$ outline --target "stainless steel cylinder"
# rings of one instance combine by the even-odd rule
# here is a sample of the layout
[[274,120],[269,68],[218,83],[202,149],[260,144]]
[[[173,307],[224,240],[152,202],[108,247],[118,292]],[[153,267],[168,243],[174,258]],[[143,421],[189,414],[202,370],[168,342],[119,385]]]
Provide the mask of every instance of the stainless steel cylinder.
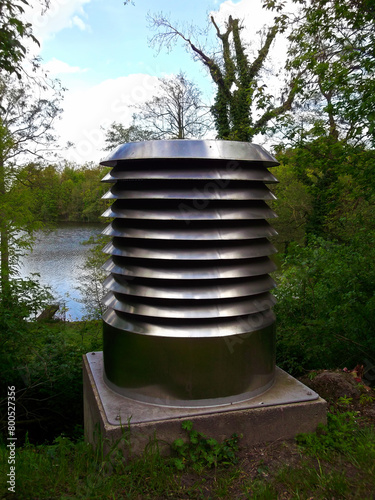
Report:
[[103,215],[114,219],[104,232],[113,238],[103,250],[111,256],[104,267],[110,273],[104,284],[108,291],[104,299],[107,310],[103,317],[103,335],[104,377],[108,386],[116,392],[137,400],[160,405],[177,406],[206,406],[227,404],[248,399],[268,389],[273,384],[275,367],[275,320],[272,310],[275,300],[270,291],[276,284],[268,274],[277,268],[269,256],[277,251],[267,239],[277,233],[265,220],[276,216],[265,202],[275,197],[265,184],[278,182],[267,169],[279,163],[261,147],[247,143],[205,140],[172,140],[130,143],[119,146],[100,164],[112,167],[111,171],[102,181],[114,184],[104,197],[115,201]]

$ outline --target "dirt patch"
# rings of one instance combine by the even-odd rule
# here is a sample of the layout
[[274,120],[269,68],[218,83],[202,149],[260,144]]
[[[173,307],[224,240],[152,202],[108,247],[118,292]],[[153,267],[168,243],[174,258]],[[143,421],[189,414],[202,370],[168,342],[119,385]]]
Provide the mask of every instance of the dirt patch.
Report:
[[345,409],[349,411],[356,411],[364,424],[375,425],[375,391],[363,383],[362,380],[355,376],[355,373],[348,373],[340,370],[328,371],[313,372],[299,379],[302,383],[311,388],[327,401],[330,405],[342,411]]
[[300,381],[315,391],[323,398],[329,401],[335,401],[340,398],[359,398],[361,394],[361,391],[355,378],[352,374],[341,371],[322,371],[312,378],[311,376],[307,376],[300,378]]

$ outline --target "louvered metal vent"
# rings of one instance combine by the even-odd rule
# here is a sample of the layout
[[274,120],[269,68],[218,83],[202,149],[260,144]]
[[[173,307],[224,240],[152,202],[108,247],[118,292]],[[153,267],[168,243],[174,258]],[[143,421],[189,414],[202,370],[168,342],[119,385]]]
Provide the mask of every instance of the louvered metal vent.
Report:
[[181,406],[202,406],[219,405],[248,399],[266,390],[273,384],[275,365],[275,340],[274,317],[271,309],[275,301],[270,291],[275,285],[269,274],[277,268],[269,257],[276,250],[267,239],[277,233],[265,220],[276,216],[265,202],[275,197],[264,184],[278,182],[267,169],[279,163],[262,148],[253,144],[224,141],[172,140],[130,143],[117,147],[102,164],[114,168],[102,181],[115,184],[104,197],[115,202],[103,215],[114,219],[104,232],[113,239],[103,250],[111,256],[103,268],[110,274],[104,282],[108,292],[103,301],[108,308],[103,318],[105,381],[113,390],[131,398],[160,405]]

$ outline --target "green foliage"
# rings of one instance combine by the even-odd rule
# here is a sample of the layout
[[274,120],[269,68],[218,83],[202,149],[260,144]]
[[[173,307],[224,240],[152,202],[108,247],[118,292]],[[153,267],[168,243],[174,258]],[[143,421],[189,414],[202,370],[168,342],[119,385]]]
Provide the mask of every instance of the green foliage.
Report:
[[164,45],[170,50],[176,39],[180,38],[189,48],[197,59],[207,68],[216,87],[216,94],[214,103],[211,109],[215,124],[218,139],[250,142],[256,134],[266,132],[270,121],[286,113],[291,107],[296,91],[296,81],[289,81],[283,92],[283,96],[277,106],[274,97],[267,92],[267,84],[263,79],[264,70],[271,46],[275,39],[277,34],[285,29],[286,16],[282,14],[274,18],[274,25],[267,29],[265,35],[261,40],[261,46],[253,60],[250,60],[244,39],[241,35],[242,26],[240,20],[229,16],[222,31],[211,15],[211,21],[219,41],[219,47],[212,56],[205,52],[206,41],[202,43],[198,40],[193,40],[193,34],[198,31],[191,26],[188,34],[184,28],[172,24],[170,20],[162,14],[155,17],[150,17],[151,27],[164,30],[151,38],[151,45],[160,47]]
[[44,166],[36,163],[30,163],[21,169],[18,174],[18,179],[14,184],[12,192],[21,199],[30,201],[27,205],[34,219],[47,224],[53,224],[59,221],[84,222],[98,222],[108,203],[101,199],[108,187],[100,182],[107,172],[108,168],[90,164],[79,166],[74,164],[66,163],[61,167],[57,165]]
[[104,245],[109,242],[110,238],[104,235],[98,235],[97,237],[91,238],[84,244],[93,245],[89,252],[82,270],[82,275],[78,289],[82,297],[80,301],[84,304],[86,312],[85,319],[101,319],[102,314],[106,311],[102,300],[104,296],[105,290],[103,283],[108,274],[101,268],[109,256],[103,252]]
[[314,380],[318,374],[318,372],[314,370],[311,371],[307,374],[309,375],[307,375],[310,381]]
[[351,405],[353,401],[353,398],[345,396],[343,396],[338,398],[337,403],[340,407],[347,407]]
[[375,397],[367,393],[362,393],[360,396],[360,404],[363,405],[370,405],[374,403],[375,401]]
[[36,342],[30,330],[30,324],[27,320],[31,318],[35,318],[41,308],[45,307],[51,299],[51,295],[48,289],[39,285],[37,281],[31,280],[13,279],[9,281],[6,291],[4,290],[0,297],[0,364],[1,368],[0,387],[0,395],[5,394],[7,385],[13,385],[19,381],[22,386],[19,368],[29,358],[32,351],[37,356]]
[[[331,465],[323,467],[318,458],[317,464],[307,460],[303,460],[299,468],[294,468],[286,466],[277,473],[272,490],[276,492],[276,486],[292,493],[294,498],[300,499],[309,498],[314,494],[313,498],[324,500],[330,498],[364,498],[362,494],[357,491],[357,495],[352,497],[353,489],[353,482],[340,468],[340,464],[333,470]],[[261,499],[262,497],[253,497]],[[277,499],[277,496],[272,497]]]
[[[169,461],[162,457],[158,451],[157,442],[150,442],[141,456],[125,461],[123,453],[117,448],[122,445],[126,452],[129,446],[127,432],[123,436],[115,442],[108,454],[104,456],[100,444],[94,452],[90,444],[80,441],[76,443],[64,436],[59,436],[49,445],[33,445],[26,441],[25,446],[17,448],[17,484],[16,488],[17,498],[52,500],[74,498],[90,499],[117,498],[136,498],[139,494],[144,498],[157,498],[176,497],[180,488],[178,480],[175,476],[175,470],[169,465]],[[9,468],[7,461],[8,451],[4,444],[0,444],[0,472],[5,478]],[[0,486],[0,493],[1,499],[7,492],[4,480]]]
[[[342,141],[334,141],[323,131],[319,131],[320,136],[313,138],[292,149],[282,149],[281,145],[276,158],[283,164],[275,169],[276,175],[280,172],[280,180],[284,185],[276,187],[276,193],[280,192],[280,202],[276,202],[275,209],[280,210],[282,217],[289,212],[291,222],[297,216],[307,235],[323,236],[348,241],[357,232],[358,228],[365,226],[374,230],[374,193],[375,179],[374,152],[363,147],[351,145]],[[288,230],[281,227],[282,233]]]
[[206,436],[193,428],[193,423],[189,421],[182,422],[182,429],[186,431],[190,440],[186,442],[181,438],[175,440],[172,445],[172,449],[176,452],[177,456],[174,460],[175,467],[179,470],[184,470],[186,466],[191,466],[196,470],[200,470],[206,467],[216,467],[220,465],[228,466],[237,462],[236,452],[238,451],[238,444],[239,436],[234,433],[231,438],[225,440],[221,443],[214,439]]
[[[170,457],[161,457],[158,440],[152,438],[141,455],[129,458],[131,430],[128,426],[124,428],[123,435],[110,446],[109,454],[103,455],[103,443],[100,439],[95,452],[90,445],[79,440],[75,442],[62,435],[55,438],[51,444],[33,445],[26,439],[25,445],[17,447],[17,498],[40,500],[71,499],[134,498],[227,498],[277,499],[283,496],[294,498],[370,498],[374,487],[375,433],[372,427],[362,428],[356,422],[355,414],[345,413],[341,415],[329,415],[327,426],[321,426],[317,432],[298,437],[300,456],[294,447],[288,456],[282,448],[278,463],[284,465],[275,467],[275,454],[267,455],[267,451],[272,445],[256,448],[267,461],[256,459],[258,466],[256,472],[252,461],[245,460],[242,464],[222,469],[199,468],[199,473],[191,469],[177,471]],[[9,454],[5,443],[0,442],[0,473],[4,478],[9,470],[7,459]],[[0,484],[0,498],[6,498],[7,493],[5,481]]]
[[[24,7],[34,4],[32,2],[21,0],[17,1],[13,0],[2,0],[0,8],[0,69],[10,74],[15,73],[20,79],[22,72],[22,63],[28,53],[25,45],[28,38],[39,45],[39,43],[32,33],[32,27],[30,23],[26,23],[22,18],[25,11]],[[44,0],[40,3],[49,6],[49,0]]]
[[[1,310],[0,318],[3,326],[6,321],[7,330],[3,331],[0,359],[1,367],[0,390],[1,398],[6,393],[7,385],[15,385],[17,389],[17,429],[20,441],[27,431],[34,442],[43,441],[53,438],[62,431],[70,435],[76,434],[76,425],[82,425],[82,355],[88,352],[102,349],[101,322],[61,323],[27,322],[18,317],[12,318]],[[6,398],[0,399],[0,419],[3,428],[6,423]],[[19,311],[15,306],[14,311]]]
[[[40,227],[40,220],[34,216],[33,210],[36,205],[36,198],[32,196],[29,189],[26,193],[23,188],[28,180],[24,175],[19,175],[26,157],[40,156],[41,151],[45,152],[54,140],[53,129],[53,122],[60,113],[61,88],[57,82],[51,82],[48,100],[43,94],[46,90],[46,81],[40,82],[36,76],[32,84],[28,82],[16,82],[12,77],[0,75],[0,109],[6,109],[6,113],[1,113],[0,118],[0,270],[0,286],[2,307],[8,306],[18,299],[13,290],[10,281],[15,272],[19,256],[25,248],[30,246],[30,240],[34,231]],[[0,16],[4,13],[0,6]]]
[[299,22],[295,22],[289,37],[290,41],[288,67],[289,71],[299,71],[303,82],[300,94],[302,102],[306,104],[306,115],[312,112],[320,123],[324,123],[324,128],[333,139],[343,138],[348,142],[374,143],[374,118],[375,104],[374,95],[375,85],[373,76],[375,68],[375,57],[372,48],[375,42],[374,17],[372,1],[362,0],[355,2],[344,0],[337,2],[333,0],[315,0],[301,3]]
[[267,92],[267,84],[263,82],[262,73],[269,54],[270,48],[278,33],[284,29],[285,16],[274,17],[274,25],[268,28],[257,55],[251,62],[245,49],[245,45],[240,33],[242,28],[240,21],[229,16],[225,26],[226,31],[222,33],[212,16],[211,20],[221,44],[220,48],[222,61],[219,62],[216,56],[210,58],[197,48],[189,41],[191,49],[197,54],[202,63],[208,67],[213,81],[217,85],[217,90],[214,104],[211,109],[214,119],[218,138],[228,140],[251,142],[254,136],[260,133],[265,133],[270,121],[284,114],[289,110],[295,96],[295,82],[289,82],[289,88],[285,90],[282,103],[276,107],[274,97]]
[[278,496],[277,491],[273,485],[268,483],[263,480],[256,480],[252,482],[251,481],[251,485],[245,487],[244,490],[245,498],[256,500],[278,500]]
[[375,342],[373,334],[373,327],[375,319],[375,304],[373,292],[375,285],[375,233],[362,230],[346,244],[318,239],[311,240],[308,246],[291,245],[288,256],[285,261],[276,292],[278,303],[275,309],[278,320],[277,363],[287,371],[297,374],[305,370],[334,368],[355,365],[363,358],[375,359]]
[[371,439],[366,443],[365,441],[368,437],[368,433],[363,433],[358,423],[358,416],[356,412],[347,412],[342,413],[327,413],[327,425],[320,424],[316,432],[309,434],[301,434],[296,437],[297,443],[304,449],[305,453],[323,457],[332,452],[338,452],[350,456],[355,450],[355,448],[361,448],[367,444],[369,454],[375,455],[375,436],[374,429],[370,430]]
[[271,170],[279,182],[271,189],[278,198],[269,204],[278,216],[270,221],[273,227],[277,230],[278,234],[273,240],[275,245],[282,253],[287,253],[289,245],[293,242],[303,244],[305,240],[306,226],[311,209],[311,196],[306,185],[299,179],[293,167],[287,162]]

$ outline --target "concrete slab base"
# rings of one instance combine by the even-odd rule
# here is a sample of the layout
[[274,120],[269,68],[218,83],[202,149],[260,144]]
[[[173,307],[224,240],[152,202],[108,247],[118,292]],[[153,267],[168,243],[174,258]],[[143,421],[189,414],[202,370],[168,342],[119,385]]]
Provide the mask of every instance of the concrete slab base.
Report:
[[[191,420],[194,424],[194,428],[206,435],[221,441],[235,433],[243,435],[240,446],[251,446],[262,443],[293,438],[298,433],[314,431],[319,423],[326,423],[326,402],[317,394],[282,370],[277,367],[274,385],[264,393],[249,400],[225,405],[205,407],[174,407],[158,406],[129,399],[114,392],[103,381],[103,363],[102,352],[89,353],[83,357],[84,415],[85,440],[96,446],[102,440],[105,455],[113,445],[126,448],[124,437],[130,441],[132,454],[141,454],[148,443],[155,437],[162,443],[171,443],[178,438],[185,438],[186,434],[181,428],[181,423],[185,420]],[[164,451],[168,453],[169,445],[164,445]]]

